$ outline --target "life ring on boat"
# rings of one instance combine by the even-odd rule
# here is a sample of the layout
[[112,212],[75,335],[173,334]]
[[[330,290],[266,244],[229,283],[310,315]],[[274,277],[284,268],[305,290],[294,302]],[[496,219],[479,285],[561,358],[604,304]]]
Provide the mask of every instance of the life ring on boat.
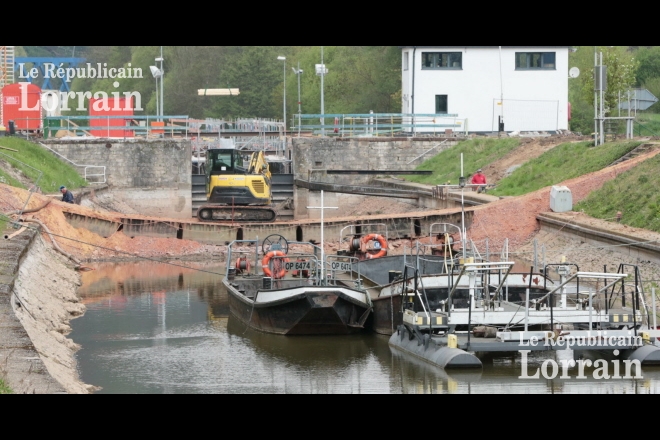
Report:
[[[288,271],[283,267],[277,272],[273,273],[269,267],[270,260],[274,257],[286,257],[286,253],[282,251],[277,250],[273,250],[268,252],[264,257],[262,261],[262,268],[265,275],[274,279],[280,279],[284,277]],[[289,258],[280,258],[284,262],[290,262]]]
[[380,249],[378,253],[374,254],[367,254],[367,259],[373,259],[382,257],[387,255],[387,245],[388,247],[387,241],[383,235],[377,234],[371,234],[364,236],[360,241],[365,244],[370,241],[374,240],[378,242]]

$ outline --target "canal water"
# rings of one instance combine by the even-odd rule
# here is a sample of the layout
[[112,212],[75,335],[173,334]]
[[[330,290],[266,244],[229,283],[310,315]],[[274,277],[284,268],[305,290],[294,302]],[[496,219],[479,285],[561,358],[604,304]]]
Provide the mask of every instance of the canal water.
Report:
[[[479,370],[447,371],[408,357],[388,346],[388,336],[372,334],[341,336],[290,337],[253,332],[230,316],[227,295],[220,282],[224,273],[223,266],[203,266],[182,262],[174,264],[141,262],[137,263],[106,263],[93,265],[95,271],[85,272],[79,293],[88,310],[84,315],[71,321],[71,339],[82,347],[76,354],[81,378],[85,383],[101,387],[97,394],[450,394],[553,394],[557,393],[630,394],[657,394],[660,390],[660,368],[645,368],[635,376],[639,378],[597,379],[588,368],[583,379],[576,370],[569,370],[568,378],[547,379],[539,372],[544,359],[531,355],[524,372],[521,355],[491,359]],[[524,375],[533,376],[538,371],[539,378],[519,378]]]

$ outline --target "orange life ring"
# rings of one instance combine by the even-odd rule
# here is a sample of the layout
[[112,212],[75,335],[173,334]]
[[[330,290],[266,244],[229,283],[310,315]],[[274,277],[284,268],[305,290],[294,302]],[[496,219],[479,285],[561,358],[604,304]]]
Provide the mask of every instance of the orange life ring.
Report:
[[[269,267],[270,260],[274,257],[285,257],[286,255],[283,251],[275,250],[273,251],[269,251],[264,257],[262,261],[262,268],[264,273],[267,277],[271,277],[275,279],[280,279],[285,276],[287,271],[284,267],[280,270],[273,274]],[[289,258],[281,258],[285,262],[289,262]]]
[[370,234],[365,236],[361,239],[362,243],[367,243],[368,241],[377,240],[381,247],[379,252],[375,254],[367,254],[367,258],[370,259],[379,258],[387,255],[387,247],[388,245],[385,237],[379,234]]

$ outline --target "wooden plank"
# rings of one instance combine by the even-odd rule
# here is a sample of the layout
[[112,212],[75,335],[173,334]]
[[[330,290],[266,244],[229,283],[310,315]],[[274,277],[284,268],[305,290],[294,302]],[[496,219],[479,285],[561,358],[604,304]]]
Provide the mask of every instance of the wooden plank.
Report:
[[220,96],[239,95],[240,93],[238,88],[228,88],[224,89],[198,89],[198,96]]
[[[79,125],[74,122],[70,120],[67,120],[67,122],[74,126],[74,127],[79,128]],[[94,136],[91,133],[83,129],[80,130],[90,136]],[[66,128],[63,127],[59,128],[61,129],[61,130]]]

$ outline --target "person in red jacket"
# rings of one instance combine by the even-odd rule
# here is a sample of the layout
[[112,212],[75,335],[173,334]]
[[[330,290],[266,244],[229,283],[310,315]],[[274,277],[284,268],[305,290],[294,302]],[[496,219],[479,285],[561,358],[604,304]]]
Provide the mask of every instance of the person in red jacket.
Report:
[[476,173],[472,176],[471,183],[471,184],[478,185],[484,185],[482,186],[477,187],[477,192],[480,193],[484,191],[485,189],[485,185],[487,184],[486,177],[482,172],[482,169],[478,169]]

